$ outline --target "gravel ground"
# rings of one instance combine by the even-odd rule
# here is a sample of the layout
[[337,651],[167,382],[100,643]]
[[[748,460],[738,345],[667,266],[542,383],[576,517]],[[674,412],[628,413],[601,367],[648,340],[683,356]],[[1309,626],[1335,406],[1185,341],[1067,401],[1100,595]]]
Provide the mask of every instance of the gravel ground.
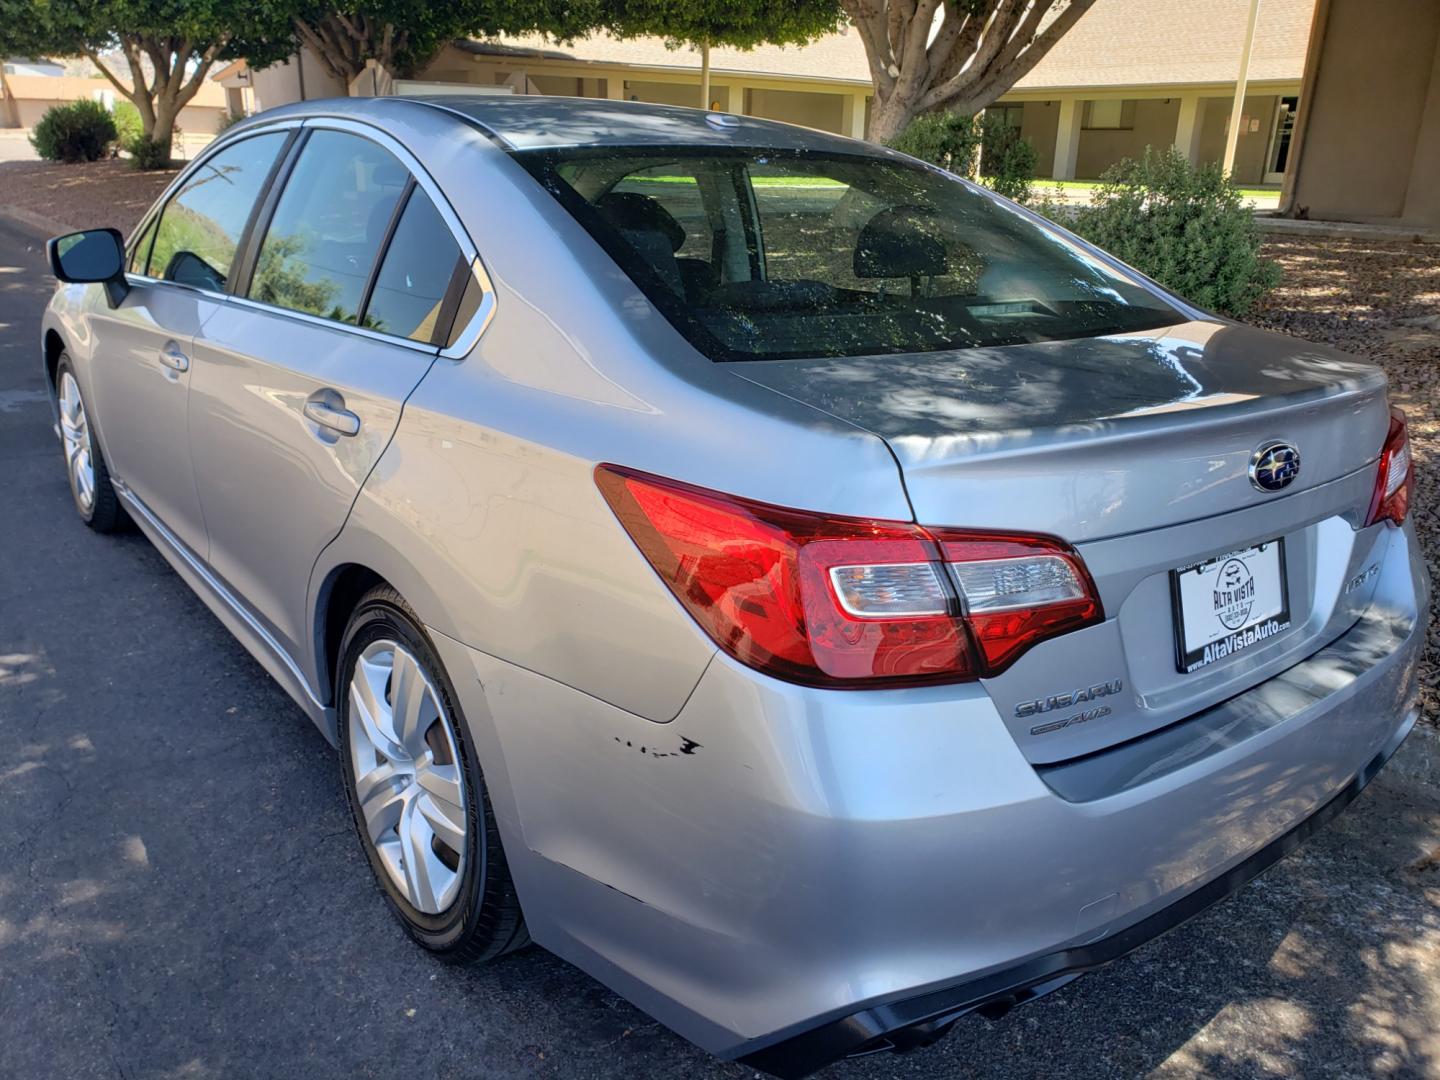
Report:
[[[1440,383],[1440,244],[1399,241],[1341,240],[1277,237],[1266,242],[1266,253],[1280,262],[1285,272],[1282,282],[1250,320],[1261,326],[1333,346],[1379,364],[1390,378],[1392,400],[1408,413],[1418,488],[1412,512],[1432,576],[1440,575]],[[1427,656],[1422,662],[1422,710],[1428,723],[1440,724],[1440,616],[1432,607]]]
[[11,208],[61,224],[84,228],[113,226],[127,233],[175,175],[176,169],[139,173],[118,159],[83,164],[59,164],[36,161],[7,161],[0,164],[0,211]]

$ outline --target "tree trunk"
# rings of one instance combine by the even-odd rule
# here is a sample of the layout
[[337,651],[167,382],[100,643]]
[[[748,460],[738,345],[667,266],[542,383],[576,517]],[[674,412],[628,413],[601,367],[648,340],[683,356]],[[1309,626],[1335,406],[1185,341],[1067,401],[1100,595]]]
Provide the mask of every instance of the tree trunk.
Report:
[[876,96],[873,103],[866,137],[868,141],[880,144],[888,144],[903,131],[915,114],[914,103],[904,101],[899,93],[892,93],[886,97]]
[[701,59],[701,76],[700,91],[701,99],[700,108],[706,110],[710,108],[711,83],[710,70],[710,47],[708,43],[703,41],[700,45]]
[[178,88],[166,86],[157,91],[153,119],[153,130],[146,134],[157,147],[163,147],[163,157],[167,160],[171,159],[175,124],[182,106],[178,102]]
[[951,111],[970,116],[985,108],[1026,75],[1096,0],[839,0],[864,46],[875,92],[869,140],[883,143],[894,139],[915,116],[933,111]]

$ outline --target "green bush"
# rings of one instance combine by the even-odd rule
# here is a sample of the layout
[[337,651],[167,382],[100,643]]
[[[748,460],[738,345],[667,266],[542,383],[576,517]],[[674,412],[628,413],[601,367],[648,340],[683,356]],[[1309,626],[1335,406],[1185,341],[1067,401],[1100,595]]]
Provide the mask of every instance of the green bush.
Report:
[[981,138],[973,118],[949,112],[928,113],[914,118],[890,144],[894,149],[929,162],[960,176],[973,179]]
[[983,183],[1002,196],[1018,202],[1028,202],[1032,196],[1032,182],[1037,161],[1037,154],[1032,144],[1021,136],[1018,129],[1004,122],[1002,117],[986,113],[982,127],[982,144],[980,168]]
[[112,111],[112,118],[117,128],[117,141],[121,147],[126,148],[143,134],[143,127],[140,115],[135,105],[129,101],[117,101]]
[[890,144],[893,148],[936,165],[958,175],[984,184],[1007,198],[1024,201],[1029,197],[1036,156],[1032,145],[997,117],[988,117],[983,124],[970,117],[948,112],[917,116]]
[[131,167],[138,170],[156,170],[170,167],[170,147],[163,143],[141,135],[134,138],[125,147],[131,157]]
[[1062,224],[1201,307],[1234,316],[1244,315],[1280,280],[1279,266],[1260,257],[1261,237],[1252,213],[1216,164],[1196,168],[1171,147],[1159,154],[1148,148],[1142,160],[1125,159],[1104,173],[1101,186],[1092,192],[1090,205],[1074,209]]
[[116,125],[109,111],[99,102],[91,100],[79,100],[50,108],[35,127],[29,141],[43,160],[70,163],[98,160],[106,154],[110,145],[117,137]]
[[243,112],[238,112],[227,110],[217,126],[215,133],[217,137],[236,123],[247,118]]

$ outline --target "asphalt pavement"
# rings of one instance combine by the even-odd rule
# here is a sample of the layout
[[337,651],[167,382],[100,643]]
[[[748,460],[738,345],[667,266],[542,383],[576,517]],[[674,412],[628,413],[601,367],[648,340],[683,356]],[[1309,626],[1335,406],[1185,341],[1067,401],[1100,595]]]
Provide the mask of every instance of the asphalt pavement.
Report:
[[[410,1077],[749,1077],[751,1071],[710,1059],[580,972],[537,948],[470,970],[442,966],[410,945],[383,907],[347,818],[335,755],[320,735],[139,534],[94,536],[74,517],[42,387],[37,325],[49,289],[39,240],[0,220],[0,1078]],[[880,1056],[832,1067],[831,1080],[891,1077],[1440,1077],[1440,751],[1440,739],[1416,735],[1385,773],[1337,823],[1243,892],[1132,956],[994,1022],[968,1018],[940,1045],[902,1057]]]

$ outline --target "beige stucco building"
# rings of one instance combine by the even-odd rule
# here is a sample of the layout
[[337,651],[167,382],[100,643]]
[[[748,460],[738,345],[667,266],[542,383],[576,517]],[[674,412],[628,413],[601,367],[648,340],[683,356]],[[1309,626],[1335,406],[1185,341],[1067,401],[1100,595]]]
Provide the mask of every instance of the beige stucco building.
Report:
[[[111,107],[120,96],[110,82],[102,77],[89,77],[33,72],[34,65],[14,65],[7,63],[4,79],[0,81],[0,127],[31,129],[48,109],[56,105],[84,99],[100,100]],[[208,82],[201,85],[194,98],[181,111],[176,123],[182,132],[194,135],[209,135],[218,131],[226,110],[225,94],[219,86]]]
[[[997,106],[1037,148],[1039,177],[1094,178],[1120,158],[1140,155],[1146,146],[1174,145],[1196,162],[1222,159],[1250,0],[1100,0]],[[601,34],[561,47],[533,37],[457,43],[448,47],[417,77],[420,83],[515,92],[625,99],[717,108],[864,137],[872,83],[859,35],[849,29],[803,47],[763,47],[753,50],[713,49],[710,102],[699,101],[699,52],[668,48],[658,39],[618,40]],[[1241,184],[1279,184],[1283,176],[1300,89],[1314,0],[1262,0],[1234,172]],[[236,64],[215,76],[232,95],[232,104],[260,108],[288,101],[347,92],[311,56],[253,73]]]
[[1440,227],[1440,0],[1319,0],[1304,79],[1304,98],[1295,133],[1295,167],[1282,195],[1281,212],[1302,217]]

